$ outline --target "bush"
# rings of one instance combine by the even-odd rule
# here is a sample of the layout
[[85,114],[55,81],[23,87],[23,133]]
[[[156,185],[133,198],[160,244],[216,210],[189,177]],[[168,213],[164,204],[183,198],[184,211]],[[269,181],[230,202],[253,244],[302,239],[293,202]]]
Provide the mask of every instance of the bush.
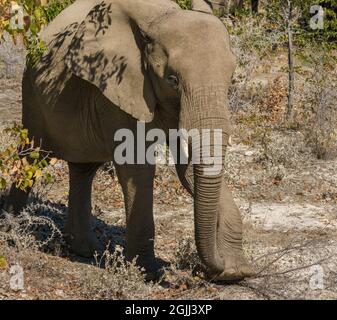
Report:
[[132,262],[126,262],[123,253],[123,248],[117,246],[112,254],[109,250],[106,250],[100,258],[97,254],[95,256],[96,266],[103,269],[101,272],[95,273],[89,273],[83,284],[84,286],[84,291],[94,296],[99,299],[127,299],[136,300],[140,299],[150,292],[156,285],[154,284],[149,284],[145,282],[145,277],[140,268],[136,264],[134,259]]
[[174,0],[182,9],[187,10],[191,9],[191,0]]
[[33,141],[30,141],[28,137],[28,130],[21,127],[21,126],[15,125],[11,128],[5,129],[4,133],[12,137],[14,142],[6,146],[4,150],[0,150],[0,190],[6,189],[11,183],[15,183],[17,188],[24,190],[33,187],[35,181],[42,179],[47,183],[52,182],[52,177],[50,173],[47,169],[48,164],[51,163],[52,165],[56,164],[57,160],[50,157],[48,152],[42,150],[39,146],[35,146]]
[[[42,150],[39,146],[35,146],[33,142],[28,139],[28,130],[16,125],[14,127],[6,130],[10,135],[15,136],[16,144],[11,144],[4,150],[0,150],[0,190],[4,190],[11,183],[16,183],[17,188],[24,190],[31,188],[36,180],[43,178],[47,183],[51,182],[52,178],[50,173],[46,169],[49,163],[53,164],[56,163],[56,159],[50,159],[49,153]],[[28,63],[35,64],[43,53],[45,48],[44,44],[39,40],[39,33],[44,25],[49,23],[52,20],[64,9],[74,1],[72,0],[51,0],[47,5],[42,5],[41,1],[29,0],[19,0],[18,4],[23,6],[26,16],[24,21],[25,25],[23,29],[11,29],[10,20],[11,19],[10,10],[12,2],[8,0],[0,0],[0,42],[3,38],[4,32],[7,32],[15,42],[17,37],[22,37],[28,52],[27,58]]]
[[[300,2],[300,7],[302,11],[302,14],[300,18],[300,24],[305,32],[309,33],[309,36],[313,37],[314,36],[319,36],[327,41],[335,41],[337,38],[337,0],[307,0]],[[324,9],[324,29],[315,31],[310,28],[310,18],[311,20],[310,7],[313,5],[321,5]]]
[[192,274],[195,275],[199,273],[203,268],[202,264],[196,250],[194,242],[194,239],[190,238],[186,238],[180,241],[179,240],[178,248],[175,254],[175,265],[177,269],[187,269],[192,270]]
[[22,251],[27,249],[32,250],[36,250],[45,249],[49,246],[50,247],[53,241],[61,243],[62,241],[62,233],[51,219],[47,217],[34,215],[42,207],[38,204],[33,204],[28,207],[18,216],[7,214],[2,218],[0,220],[0,241],[7,243],[9,246],[14,248],[19,251]]
[[[312,42],[323,42],[330,43],[331,47],[336,47],[337,33],[337,0],[291,0],[294,11],[298,13],[297,26],[294,26],[294,39],[297,44],[302,46]],[[272,23],[282,23],[282,6],[283,0],[271,0],[266,5],[266,15],[268,20]],[[313,15],[310,11],[310,7],[314,5],[321,5],[324,9],[325,16],[324,17],[324,28],[315,30],[311,29],[310,22]]]
[[325,51],[315,50],[308,58],[312,69],[309,76],[307,75],[306,80],[303,84],[301,89],[297,91],[299,108],[296,121],[300,129],[304,132],[307,143],[312,149],[313,153],[320,159],[327,159],[337,156],[337,108],[336,104],[337,96],[337,81],[336,60]]
[[16,2],[23,7],[25,15],[24,22],[24,29],[11,29],[10,22],[11,17],[10,13],[11,1],[7,0],[0,0],[0,11],[1,15],[0,22],[0,41],[3,40],[4,31],[12,36],[14,43],[18,37],[22,37],[24,43],[28,52],[28,62],[32,64],[36,63],[41,55],[45,51],[44,43],[40,41],[39,36],[42,27],[50,22],[63,10],[75,0],[52,0],[44,5],[40,1],[32,0],[20,0]]

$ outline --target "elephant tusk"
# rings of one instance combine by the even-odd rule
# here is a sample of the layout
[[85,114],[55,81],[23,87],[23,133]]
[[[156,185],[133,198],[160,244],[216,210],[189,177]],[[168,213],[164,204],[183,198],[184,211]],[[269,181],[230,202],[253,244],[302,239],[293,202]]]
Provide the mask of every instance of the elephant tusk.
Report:
[[232,136],[230,135],[228,139],[228,146],[232,146]]
[[185,159],[188,159],[189,158],[189,154],[188,141],[185,139],[181,139],[181,148],[184,155]]

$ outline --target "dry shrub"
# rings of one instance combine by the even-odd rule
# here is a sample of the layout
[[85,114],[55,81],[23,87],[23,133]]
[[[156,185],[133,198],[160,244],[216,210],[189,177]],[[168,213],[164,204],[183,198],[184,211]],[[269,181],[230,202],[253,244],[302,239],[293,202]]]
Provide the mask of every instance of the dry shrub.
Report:
[[38,203],[32,203],[17,216],[3,212],[0,221],[0,241],[14,248],[18,251],[33,250],[41,250],[54,251],[59,249],[63,241],[62,238],[62,234],[60,230],[53,221],[53,220],[46,216],[37,215],[38,211],[55,210],[55,208],[51,208],[48,204]]
[[307,73],[305,80],[298,84],[299,88],[297,92],[298,107],[296,111],[296,125],[303,131],[307,143],[311,148],[313,153],[320,159],[330,159],[337,156],[337,75],[336,61],[330,58],[328,53],[324,52],[314,52],[310,58],[312,62],[312,67]]
[[194,239],[190,238],[188,238],[180,240],[178,246],[177,250],[175,254],[175,266],[176,268],[181,270],[185,269],[192,270],[192,274],[196,274],[203,270],[203,268],[199,257],[196,250],[194,242]]
[[[242,285],[251,289],[259,296],[264,299],[326,299],[336,298],[336,275],[334,271],[336,267],[336,256],[333,245],[322,231],[320,234],[302,236],[294,235],[291,236],[287,235],[279,246],[257,254],[258,250],[255,249],[255,255],[253,262],[256,268],[256,275],[252,278],[245,280]],[[317,281],[322,272],[323,279],[323,287],[319,288]]]
[[279,75],[273,82],[269,87],[267,92],[262,98],[260,102],[258,102],[257,107],[262,117],[264,117],[266,122],[273,124],[278,124],[282,123],[284,115],[285,109],[285,99],[287,96],[286,85]]
[[130,299],[135,300],[142,299],[149,295],[155,284],[145,282],[145,277],[140,268],[136,265],[136,261],[128,262],[125,260],[122,247],[116,246],[115,250],[112,254],[107,248],[101,257],[95,254],[96,267],[103,268],[100,272],[89,272],[83,280],[84,291],[89,295],[98,299]]
[[249,108],[261,98],[261,93],[267,88],[259,87],[254,80],[254,74],[261,65],[264,58],[272,54],[275,50],[282,42],[282,34],[278,32],[268,32],[265,25],[266,21],[260,19],[256,19],[252,17],[241,17],[240,20],[234,21],[233,25],[229,27],[231,35],[231,45],[234,53],[237,59],[237,67],[233,76],[233,80],[229,92],[229,105],[231,110],[235,112]]
[[299,132],[293,131],[289,131],[279,132],[275,131],[269,133],[268,137],[265,137],[261,144],[262,148],[260,155],[258,160],[264,162],[268,165],[272,166],[276,166],[281,165],[285,167],[295,167],[299,163],[300,163],[303,157],[307,152],[307,148],[306,148],[303,134]]
[[240,138],[240,142],[241,142],[247,145],[254,145],[261,146],[266,150],[272,132],[279,129],[282,125],[284,114],[284,99],[286,96],[286,91],[284,83],[279,76],[273,82],[265,93],[261,93],[260,100],[247,110],[241,110],[234,115],[233,116],[236,126],[236,133]]
[[[50,217],[39,215],[39,212],[48,210],[47,208],[51,209],[48,204],[35,203],[30,205],[17,216],[0,211],[0,259],[3,265],[0,269],[0,298],[2,294],[6,297],[15,296],[15,292],[9,287],[11,275],[9,271],[16,267],[25,269],[25,273],[32,269],[42,266],[40,259],[41,255],[40,251],[44,251],[51,252],[56,255],[60,255],[61,251],[61,247],[64,244],[60,230]],[[0,197],[0,207],[3,199]]]

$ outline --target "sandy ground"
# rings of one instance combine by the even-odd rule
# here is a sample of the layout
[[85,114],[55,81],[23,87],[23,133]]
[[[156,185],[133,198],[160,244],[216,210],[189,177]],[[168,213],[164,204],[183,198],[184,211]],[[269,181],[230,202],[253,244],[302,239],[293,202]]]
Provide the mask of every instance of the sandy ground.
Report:
[[[337,221],[337,160],[321,161],[305,156],[301,164],[287,169],[284,177],[279,181],[270,180],[265,168],[256,161],[257,148],[246,146],[236,141],[229,149],[228,159],[231,163],[230,185],[242,212],[244,224],[244,247],[248,260],[255,266],[256,276],[234,285],[212,284],[205,281],[202,276],[193,272],[193,250],[185,249],[193,235],[193,216],[192,201],[180,186],[170,168],[159,168],[156,183],[155,195],[156,251],[158,257],[166,262],[167,268],[165,282],[155,285],[123,280],[124,288],[111,280],[114,276],[118,280],[122,276],[107,273],[93,260],[82,260],[72,255],[61,245],[56,248],[30,253],[29,249],[17,254],[0,242],[0,256],[5,256],[11,266],[16,263],[22,264],[25,272],[25,286],[23,291],[10,290],[10,276],[8,267],[0,268],[0,299],[18,298],[23,299],[104,299],[115,298],[174,299],[192,298],[219,299],[337,299],[336,275],[337,267]],[[105,170],[100,170],[94,184],[95,231],[102,242],[112,248],[116,245],[123,245],[125,236],[125,220],[121,192],[115,178]],[[37,190],[39,199],[51,201],[39,214],[51,217],[59,227],[63,226],[68,192],[67,187],[67,167],[61,161],[56,168],[56,182],[47,189]],[[0,83],[0,126],[3,128],[13,121],[20,121],[21,98],[20,93],[20,80],[1,78]],[[178,255],[191,255],[190,266],[180,268]]]

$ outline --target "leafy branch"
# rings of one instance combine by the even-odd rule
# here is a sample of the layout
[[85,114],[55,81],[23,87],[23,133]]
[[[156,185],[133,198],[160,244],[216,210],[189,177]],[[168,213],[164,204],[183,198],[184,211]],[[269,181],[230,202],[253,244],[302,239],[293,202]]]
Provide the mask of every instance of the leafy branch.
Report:
[[28,130],[24,129],[20,126],[15,124],[12,128],[5,129],[5,132],[16,138],[16,144],[11,144],[4,150],[0,152],[0,190],[4,190],[9,184],[14,182],[17,188],[24,190],[33,187],[35,182],[41,179],[46,183],[51,183],[53,180],[51,173],[47,169],[48,165],[54,165],[57,163],[57,159],[50,157],[50,153],[41,149],[40,146],[35,146],[33,141],[28,138]]

